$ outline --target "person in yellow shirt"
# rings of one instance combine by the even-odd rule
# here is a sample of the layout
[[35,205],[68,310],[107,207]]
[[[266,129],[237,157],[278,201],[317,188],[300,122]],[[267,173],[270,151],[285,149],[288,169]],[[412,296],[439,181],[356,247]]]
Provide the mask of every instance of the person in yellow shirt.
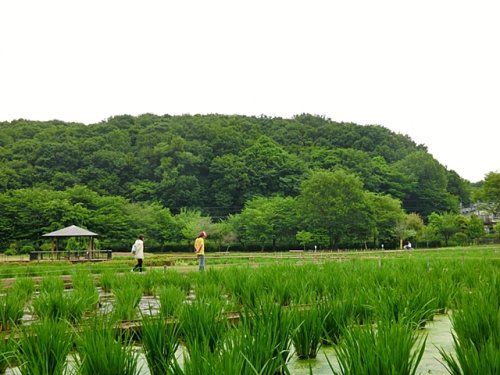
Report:
[[197,255],[199,263],[199,271],[203,271],[205,267],[205,263],[204,248],[205,248],[204,239],[206,236],[206,232],[202,231],[196,239],[194,245],[194,250]]

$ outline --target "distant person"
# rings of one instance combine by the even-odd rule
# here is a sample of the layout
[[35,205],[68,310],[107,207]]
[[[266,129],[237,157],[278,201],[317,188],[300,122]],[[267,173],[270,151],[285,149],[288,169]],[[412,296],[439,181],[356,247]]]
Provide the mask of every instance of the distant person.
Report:
[[142,272],[143,270],[144,247],[144,236],[141,234],[135,242],[132,247],[132,252],[137,260],[137,264],[133,267],[132,271],[134,272],[137,271]]
[[412,245],[410,241],[407,241],[407,243],[404,247],[404,249],[409,250],[413,249],[412,248]]
[[199,264],[199,271],[203,271],[205,267],[205,263],[204,248],[205,248],[204,239],[206,236],[206,232],[202,231],[198,236],[195,241],[194,246],[194,250],[198,258]]

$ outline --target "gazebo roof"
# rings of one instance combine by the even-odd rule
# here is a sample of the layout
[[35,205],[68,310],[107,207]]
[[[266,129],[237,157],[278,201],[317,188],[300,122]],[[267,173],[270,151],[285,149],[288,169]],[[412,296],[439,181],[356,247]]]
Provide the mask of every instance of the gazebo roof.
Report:
[[41,236],[46,237],[92,237],[97,236],[99,235],[95,233],[79,227],[74,225],[70,226],[50,233],[48,233]]

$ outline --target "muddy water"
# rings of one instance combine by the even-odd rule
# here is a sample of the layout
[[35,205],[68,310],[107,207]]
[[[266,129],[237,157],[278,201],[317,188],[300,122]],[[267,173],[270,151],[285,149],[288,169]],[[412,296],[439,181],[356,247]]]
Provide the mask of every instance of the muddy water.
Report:
[[[441,357],[438,349],[441,348],[448,352],[453,352],[453,344],[451,332],[451,323],[448,315],[437,315],[432,322],[427,323],[427,327],[419,332],[423,336],[427,335],[427,340],[425,350],[416,374],[431,374],[438,375],[447,374],[445,367],[439,361]],[[326,358],[327,356],[334,369],[339,370],[333,347],[320,348],[317,359],[311,360],[298,360],[296,356],[293,356],[289,364],[289,370],[292,375],[308,375],[310,366],[314,375],[318,375],[333,374]],[[140,375],[150,375],[143,353],[140,358],[140,363],[142,367]],[[177,357],[182,361],[182,348],[177,351]]]
[[[451,321],[447,315],[436,315],[433,321],[427,323],[426,328],[420,331],[422,336],[428,335],[425,350],[417,371],[418,374],[447,374],[445,367],[439,361],[441,357],[439,353],[439,348],[443,348],[446,352],[453,352],[453,344],[451,330]],[[317,359],[305,361],[293,358],[289,366],[291,374],[298,375],[309,373],[309,366],[311,366],[314,375],[333,374],[326,359],[328,357],[334,369],[338,371],[338,364],[332,347],[326,347],[319,351]]]
[[448,353],[454,353],[452,334],[452,327],[450,319],[448,315],[436,315],[432,322],[427,323],[426,329],[422,330],[423,335],[427,334],[427,340],[424,355],[418,369],[418,374],[448,374],[443,364],[440,363],[441,357],[439,351],[440,347]]
[[[417,372],[419,374],[433,374],[438,375],[447,374],[445,367],[440,363],[441,356],[438,349],[442,348],[447,352],[453,352],[453,346],[451,322],[448,315],[436,315],[433,321],[427,323],[426,328],[418,332],[424,337],[427,335],[427,340],[425,350]],[[310,367],[314,375],[333,374],[326,358],[327,356],[334,369],[338,371],[338,365],[333,347],[325,347],[320,350],[316,359],[312,360],[298,360],[296,356],[292,357],[289,363],[289,367],[291,375],[296,375],[309,374]],[[159,309],[159,303],[156,297],[143,297],[140,302],[139,309],[141,313],[146,315],[153,314],[157,314]],[[101,312],[110,313],[112,310],[112,294],[108,294],[101,291],[100,295],[101,307]],[[140,357],[141,375],[150,375],[145,358],[140,347],[137,347]],[[179,348],[177,356],[181,365],[183,361],[182,348]],[[18,369],[8,369],[6,373],[10,375],[19,374]]]

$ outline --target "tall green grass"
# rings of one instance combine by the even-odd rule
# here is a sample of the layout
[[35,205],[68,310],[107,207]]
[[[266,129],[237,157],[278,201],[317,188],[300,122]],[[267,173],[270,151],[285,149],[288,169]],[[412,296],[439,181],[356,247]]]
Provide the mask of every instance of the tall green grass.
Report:
[[6,335],[0,332],[0,372],[1,374],[5,373],[5,370],[10,366],[13,361],[14,353],[14,344],[12,336],[6,337]]
[[449,374],[456,375],[495,375],[500,374],[500,349],[493,339],[487,339],[479,349],[467,341],[461,341],[453,334],[455,354],[446,353],[444,350],[440,349],[443,360]]
[[240,335],[240,350],[245,359],[242,373],[247,374],[258,374],[267,375],[288,373],[288,369],[287,364],[291,356],[291,335],[293,324],[290,313],[277,304],[273,296],[261,297],[256,307],[247,308],[242,311],[239,328]]
[[147,296],[152,296],[156,295],[156,292],[161,280],[162,276],[160,272],[156,270],[151,270],[143,275],[142,274],[140,280],[140,284],[142,288],[143,294]]
[[63,321],[42,320],[22,330],[19,338],[16,355],[16,362],[22,375],[56,375],[64,373],[67,365],[67,357],[73,344],[72,336],[67,323]]
[[17,298],[22,300],[26,302],[31,298],[35,290],[35,283],[33,279],[25,277],[17,278],[10,289],[10,293],[15,294]]
[[461,341],[467,341],[479,349],[491,338],[493,342],[500,346],[500,300],[499,296],[500,281],[496,281],[492,284],[482,283],[473,293],[463,293],[460,299],[460,304],[454,312],[452,316],[452,320],[454,331]]
[[344,332],[343,339],[340,344],[335,350],[341,371],[335,371],[328,357],[327,359],[334,374],[359,374],[382,375],[390,374],[411,375],[415,374],[425,348],[425,339],[419,341],[413,327],[403,323],[389,323],[385,322],[379,324],[375,327],[371,325],[360,326],[350,328]]
[[500,316],[499,283],[496,278],[486,282],[482,282],[476,290],[471,293],[465,293],[460,296],[458,308],[452,316],[453,327],[455,332],[453,336],[455,356],[440,349],[440,352],[449,373],[455,375],[482,374],[500,374]]
[[141,372],[138,363],[138,353],[133,350],[132,341],[128,338],[117,334],[114,329],[112,324],[109,320],[98,317],[84,328],[77,340],[77,352],[74,356],[78,374],[85,375],[105,374],[122,375],[137,375]]
[[354,320],[352,302],[348,302],[348,298],[344,299],[325,299],[319,302],[318,310],[319,314],[319,318],[322,322],[322,343],[325,345],[332,345],[338,343],[345,328]]
[[187,348],[190,353],[192,349],[199,346],[208,348],[211,352],[215,351],[217,346],[221,344],[221,339],[228,329],[228,321],[222,312],[223,304],[218,298],[216,299],[195,300],[190,304],[183,305],[180,315],[180,320],[182,323],[182,335]]
[[176,271],[172,270],[167,270],[169,271],[163,273],[160,278],[159,282],[159,286],[176,286],[183,290],[186,294],[189,292],[192,286],[192,275],[182,274]]
[[[201,300],[212,300],[214,299],[225,300],[224,292],[222,286],[211,282],[203,282],[205,283],[200,283],[195,286],[195,293],[196,299]],[[208,275],[208,272],[204,273]]]
[[58,292],[64,290],[64,281],[58,276],[47,276],[49,277],[44,277],[41,282],[39,288],[40,293],[45,292],[49,293],[57,291]]
[[105,270],[101,275],[100,278],[99,283],[103,291],[103,292],[108,293],[112,291],[113,286],[116,281],[116,275],[113,271],[109,270]]
[[159,292],[160,311],[160,315],[166,318],[177,316],[186,299],[186,293],[182,289],[177,286],[171,285],[167,285],[169,286],[162,287]]
[[9,330],[20,322],[24,314],[25,298],[18,298],[15,292],[11,290],[4,295],[0,295],[0,331],[4,331]]
[[10,289],[6,290],[4,294],[0,294],[0,331],[5,330],[10,330],[15,325],[19,324],[24,314],[24,307],[34,293],[35,286],[33,280],[29,278],[17,278]]
[[82,320],[85,311],[90,308],[89,304],[94,303],[96,306],[96,300],[95,295],[92,294],[93,297],[89,297],[87,291],[74,291],[64,292],[61,290],[53,290],[51,291],[43,291],[32,301],[32,310],[36,316],[42,319],[61,320],[66,320],[72,323],[76,323]]
[[78,305],[80,303],[84,306],[82,313],[94,311],[98,306],[99,298],[99,294],[96,287],[94,280],[91,274],[86,270],[77,270],[73,275],[72,282],[73,280],[73,288],[72,297]]
[[252,370],[245,372],[244,367],[245,362],[244,353],[241,351],[239,331],[235,330],[230,332],[224,340],[224,345],[220,345],[214,352],[210,351],[207,347],[196,344],[191,348],[189,356],[185,356],[183,369],[177,361],[171,374],[178,375],[197,375],[201,374],[206,375],[233,374],[258,374]]
[[297,355],[299,359],[305,359],[316,358],[318,352],[321,345],[321,340],[323,332],[323,317],[319,308],[315,303],[305,309],[299,309],[295,308],[291,313],[293,322],[292,341]]
[[417,328],[423,328],[428,320],[431,320],[435,312],[434,305],[435,299],[428,293],[428,289],[422,288],[418,289],[417,285],[413,286],[414,290],[408,286],[408,279],[393,286],[382,286],[374,290],[372,299],[375,311],[379,319],[396,322],[403,322],[411,324]]
[[175,356],[179,345],[180,327],[178,323],[169,323],[160,317],[143,316],[141,336],[143,348],[151,375],[163,375],[171,372],[176,360]]
[[142,295],[142,289],[135,274],[131,275],[127,274],[116,279],[115,285],[113,288],[113,292],[115,299],[113,306],[113,314],[115,319],[120,320],[134,320],[137,316],[138,308]]

